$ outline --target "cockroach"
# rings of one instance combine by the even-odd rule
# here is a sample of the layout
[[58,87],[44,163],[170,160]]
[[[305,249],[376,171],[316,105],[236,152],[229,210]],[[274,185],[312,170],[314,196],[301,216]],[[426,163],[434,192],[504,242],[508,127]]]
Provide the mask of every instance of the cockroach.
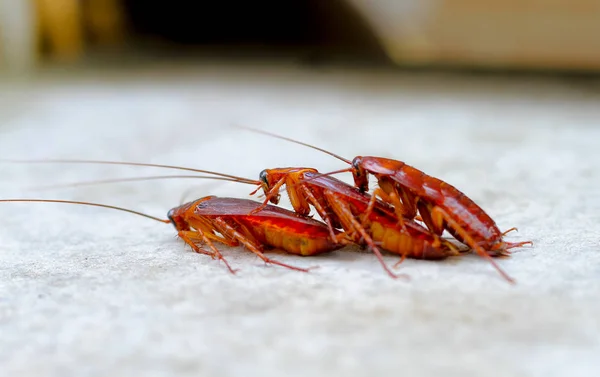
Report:
[[[513,243],[504,241],[503,236],[516,228],[501,232],[493,219],[470,198],[453,186],[437,178],[427,175],[423,172],[401,161],[371,156],[357,156],[351,161],[324,149],[289,138],[264,131],[242,126],[236,127],[299,144],[328,154],[350,165],[349,169],[344,169],[324,174],[329,175],[344,172],[352,172],[355,185],[361,192],[367,192],[369,188],[369,173],[378,180],[378,187],[373,192],[372,200],[379,198],[393,205],[400,223],[406,218],[415,219],[418,211],[427,228],[437,235],[441,235],[445,229],[459,241],[470,247],[479,255],[489,260],[498,271],[510,282],[515,281],[503,271],[490,256],[510,255],[509,249],[527,245],[533,245],[532,241]],[[369,211],[374,207],[370,204]]]
[[[167,219],[163,219],[125,208],[104,204],[90,202],[47,199],[2,199],[0,202],[32,202],[61,203],[102,207],[131,213],[164,223],[170,223],[175,227],[179,237],[197,253],[204,254],[223,261],[231,273],[235,272],[219,250],[214,246],[213,241],[233,247],[243,245],[266,263],[280,266],[293,270],[308,272],[309,268],[300,268],[269,258],[262,253],[266,249],[279,249],[295,255],[309,256],[336,250],[344,246],[344,242],[336,242],[332,240],[327,225],[319,221],[302,216],[294,212],[272,205],[264,207],[258,202],[246,199],[224,198],[213,196],[207,196],[171,209],[168,213]],[[198,244],[205,244],[211,251],[204,250]],[[258,212],[248,214],[259,207],[263,207]],[[336,232],[335,237],[339,236],[342,232]]]
[[[329,227],[333,240],[337,236],[333,235],[335,227],[343,229],[345,237],[350,237],[354,243],[366,245],[371,249],[390,276],[395,277],[385,264],[376,244],[380,245],[386,251],[401,255],[401,262],[406,258],[437,260],[458,254],[456,247],[449,242],[435,235],[411,219],[405,219],[403,228],[399,227],[395,212],[391,206],[379,200],[372,201],[371,196],[333,177],[320,174],[315,168],[281,168],[277,169],[265,169],[260,174],[261,187],[266,197],[263,206],[270,202],[277,205],[280,198],[279,189],[285,184],[287,192],[294,210],[299,214],[308,215],[312,205]],[[369,212],[367,210],[371,203],[375,203]]]

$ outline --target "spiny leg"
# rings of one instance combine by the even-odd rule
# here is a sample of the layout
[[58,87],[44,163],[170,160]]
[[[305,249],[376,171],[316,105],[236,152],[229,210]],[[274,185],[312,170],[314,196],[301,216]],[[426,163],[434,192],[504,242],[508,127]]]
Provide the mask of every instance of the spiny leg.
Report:
[[361,225],[364,227],[367,220],[370,216],[372,212],[377,201],[378,197],[385,202],[391,204],[393,207],[400,226],[404,232],[408,232],[407,231],[404,220],[405,213],[403,205],[397,195],[393,193],[387,194],[382,188],[378,187],[379,188],[374,189],[372,194],[366,211],[364,215],[363,220]]
[[[196,231],[179,231],[178,234],[181,239],[189,245],[190,245],[195,252],[211,256],[212,258],[217,257],[217,259],[222,260],[228,269],[232,274],[235,274],[237,270],[232,269],[232,268],[227,261],[220,252],[213,244],[210,240],[200,228]],[[202,249],[196,245],[193,241],[194,239],[201,240],[214,252],[210,253]]]
[[196,245],[192,239],[193,236],[197,233],[193,231],[179,231],[178,233],[178,237],[179,237],[187,244],[191,247],[193,251],[199,254],[202,254],[207,255],[214,259],[215,258],[215,254],[207,251],[201,248],[197,245]]
[[[389,194],[381,188],[374,189],[374,191],[366,213],[363,219],[363,226],[373,208],[375,202],[374,198],[378,196],[384,201],[393,205],[400,228],[404,233],[408,234],[408,230],[406,226],[405,215],[409,218],[418,218],[421,222],[423,219],[416,214],[416,204],[412,204],[408,207],[403,203],[413,203],[415,199],[404,191],[401,191],[405,201],[401,201],[399,197],[393,189]],[[403,253],[400,260],[392,267],[397,268],[405,261],[407,253]],[[436,235],[434,235],[436,241],[433,246],[438,247],[442,246],[442,239]]]
[[307,216],[311,213],[311,208],[306,196],[306,186],[303,181],[302,183],[301,174],[295,173],[289,173],[286,177],[285,185],[287,194],[290,202],[295,212],[303,216]]
[[[191,227],[195,229],[203,229],[203,235],[211,240],[224,244],[230,247],[235,247],[239,246],[239,242],[233,239],[217,235],[213,232],[214,225],[209,221],[205,219],[201,218],[191,218],[187,221]],[[218,232],[219,232],[219,229],[214,229]]]
[[236,240],[225,237],[218,236],[214,234],[204,231],[204,236],[210,239],[211,241],[218,242],[230,247],[238,247],[240,243]]
[[[233,224],[230,224],[231,228],[232,228],[238,233],[248,242],[254,245],[260,245],[261,243],[253,234],[249,228],[245,225],[237,221],[233,220]],[[230,234],[227,228],[223,229],[220,224],[215,224],[219,232],[226,235]],[[236,239],[232,237],[232,241],[236,242],[238,247],[241,243]],[[262,247],[257,247],[262,253]],[[228,222],[225,223],[229,224]]]
[[509,233],[513,231],[517,231],[518,233],[518,228],[514,227],[511,228],[507,230],[502,233],[502,236],[504,236]]
[[427,203],[422,201],[417,201],[417,208],[421,215],[421,219],[434,238],[433,247],[441,247],[445,240],[442,237],[446,225],[444,221],[444,218],[434,219],[432,213],[432,206]]
[[[388,275],[393,278],[401,277],[393,273],[386,264],[381,253],[371,238],[366,231],[357,220],[347,204],[337,198],[330,190],[326,190],[324,194],[340,218],[344,217],[347,222],[351,224],[352,228],[351,231],[358,232],[369,246]],[[405,278],[409,278],[406,274],[401,276]]]
[[435,223],[440,224],[444,221],[458,233],[467,245],[468,244],[472,248],[482,257],[488,260],[497,271],[508,281],[514,284],[515,280],[502,270],[498,264],[494,260],[481,246],[477,244],[467,231],[463,228],[441,208],[436,206],[432,208],[431,213],[432,218]]
[[310,203],[314,206],[317,212],[327,225],[331,236],[334,242],[338,243],[338,238],[335,233],[330,217],[326,212],[317,199],[312,193],[309,189],[304,186],[300,186],[300,189],[307,198]]
[[383,176],[379,176],[377,178],[379,187],[388,197],[378,194],[381,198],[389,204],[393,205],[400,224],[402,224],[402,219],[414,219],[417,214],[417,208],[418,198],[416,197],[407,190],[398,182],[392,178]]
[[249,250],[260,258],[266,263],[277,265],[288,268],[294,270],[304,272],[309,272],[309,269],[301,268],[289,265],[269,258],[264,255],[254,243],[235,229],[229,224],[221,218],[216,218],[214,221],[230,237],[235,239],[241,243]]

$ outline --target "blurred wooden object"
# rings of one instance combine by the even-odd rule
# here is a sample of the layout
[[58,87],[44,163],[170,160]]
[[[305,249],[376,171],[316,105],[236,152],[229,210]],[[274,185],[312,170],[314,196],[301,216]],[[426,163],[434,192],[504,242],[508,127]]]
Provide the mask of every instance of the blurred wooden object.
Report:
[[81,5],[79,0],[37,0],[37,16],[40,28],[40,37],[45,45],[50,56],[54,59],[65,61],[72,61],[78,59],[83,52],[84,42]]
[[30,1],[18,0],[0,0],[0,68],[5,68],[14,73],[26,73],[35,65],[38,58],[37,39],[37,23],[33,16],[34,12],[34,6]]
[[73,61],[81,57],[87,44],[92,43],[99,45],[111,45],[120,42],[123,37],[123,13],[121,7],[121,0],[37,0],[37,9],[42,39],[46,44],[49,56],[56,59]]
[[429,65],[453,65],[508,68],[600,70],[600,1],[596,0],[399,0],[347,0],[363,15],[378,37],[390,58],[398,64]]
[[104,46],[118,44],[123,40],[125,25],[121,0],[0,0],[0,67],[8,68],[11,72],[27,71],[34,67],[40,58],[73,63],[81,58],[89,44]]
[[84,12],[85,14],[84,18],[86,27],[94,43],[105,46],[120,44],[124,38],[125,23],[124,16],[124,11],[122,7],[122,0],[89,0],[85,2]]

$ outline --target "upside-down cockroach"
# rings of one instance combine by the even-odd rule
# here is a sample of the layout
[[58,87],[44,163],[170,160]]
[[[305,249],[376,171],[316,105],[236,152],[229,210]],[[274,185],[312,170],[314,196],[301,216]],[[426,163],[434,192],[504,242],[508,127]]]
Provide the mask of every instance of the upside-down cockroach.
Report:
[[[254,214],[248,214],[262,204],[248,199],[225,198],[207,196],[171,209],[168,213],[168,219],[163,219],[125,208],[103,204],[88,202],[46,199],[1,199],[0,202],[38,202],[76,204],[107,208],[131,213],[164,223],[171,223],[177,231],[179,237],[195,251],[223,261],[231,273],[236,273],[213,243],[215,241],[230,246],[242,245],[262,259],[265,263],[282,266],[294,270],[306,272],[310,269],[296,267],[267,257],[263,253],[264,249],[273,248],[280,249],[292,254],[307,256],[333,251],[344,246],[344,242],[333,242],[327,225],[319,221],[301,216],[296,213],[270,204]],[[198,244],[205,244],[211,251],[203,250]],[[336,231],[335,236],[341,238],[340,233]]]
[[[379,187],[373,191],[372,201],[378,197],[394,206],[399,222],[406,218],[412,219],[417,216],[417,210],[425,224],[434,234],[441,235],[445,229],[458,240],[473,249],[481,256],[488,259],[501,274],[510,282],[515,282],[489,257],[511,254],[508,250],[528,244],[533,245],[532,241],[512,243],[503,240],[504,235],[516,228],[501,232],[493,219],[470,198],[453,186],[437,178],[427,175],[423,172],[400,161],[385,158],[369,156],[357,156],[351,161],[321,148],[289,138],[268,132],[240,126],[235,127],[281,139],[312,148],[328,154],[350,165],[350,168],[328,173],[326,175],[342,172],[351,172],[356,186],[362,192],[368,192],[369,173],[377,179]],[[369,210],[374,207],[371,203]]]

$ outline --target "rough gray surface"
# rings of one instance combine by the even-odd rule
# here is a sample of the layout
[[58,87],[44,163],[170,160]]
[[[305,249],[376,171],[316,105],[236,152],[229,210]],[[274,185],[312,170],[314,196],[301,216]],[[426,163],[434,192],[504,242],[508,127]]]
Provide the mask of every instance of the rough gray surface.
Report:
[[[179,375],[230,376],[354,376],[399,375],[424,376],[596,376],[600,371],[600,196],[600,128],[599,83],[523,78],[468,78],[347,70],[305,70],[275,66],[209,67],[168,71],[155,67],[111,74],[71,74],[72,78],[44,78],[34,83],[2,85],[0,108],[0,149],[4,158],[91,158],[178,164],[255,177],[264,167],[310,165],[327,172],[345,166],[329,156],[281,141],[227,128],[233,121],[278,132],[333,150],[347,157],[368,154],[401,159],[460,188],[489,212],[503,229],[518,227],[508,240],[534,240],[535,248],[523,248],[500,264],[519,282],[516,286],[507,285],[486,262],[474,256],[437,262],[407,260],[401,269],[413,277],[409,283],[388,279],[372,255],[348,249],[312,259],[275,254],[278,259],[298,265],[320,265],[310,275],[265,265],[243,249],[222,249],[233,265],[242,269],[238,276],[228,274],[222,264],[193,253],[175,237],[172,227],[111,210],[48,204],[3,204],[0,208],[0,365],[4,375],[43,376],[164,376]],[[2,164],[1,197],[36,197],[89,200],[136,209],[159,216],[178,203],[189,188],[187,198],[209,195],[247,197],[252,187],[218,182],[175,180],[114,184],[46,191],[24,191],[24,187],[125,176],[174,173],[153,169],[107,166]]]

